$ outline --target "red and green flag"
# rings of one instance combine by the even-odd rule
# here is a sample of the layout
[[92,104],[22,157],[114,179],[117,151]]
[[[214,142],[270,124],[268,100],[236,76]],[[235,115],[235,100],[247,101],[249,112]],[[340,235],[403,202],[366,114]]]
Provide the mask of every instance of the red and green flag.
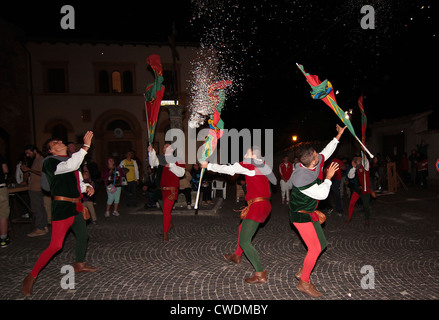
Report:
[[[221,80],[223,81],[218,81],[210,85],[208,89],[208,95],[210,103],[214,106],[214,110],[210,117],[208,121],[209,127],[209,132],[205,139],[202,149],[201,155],[199,161],[204,161],[210,157],[214,152],[217,146],[218,140],[223,136],[224,123],[221,117],[221,113],[224,106],[225,98],[225,89],[233,83],[229,80]],[[194,209],[198,209],[198,204],[201,184],[202,182],[202,178],[205,170],[203,167],[201,170],[198,190],[196,199]]]
[[346,114],[338,105],[336,101],[334,92],[332,84],[328,80],[320,81],[317,75],[313,75],[306,73],[303,66],[295,63],[305,76],[308,83],[311,87],[311,95],[313,99],[319,99],[325,102],[336,114],[342,122],[346,125],[348,129],[354,137],[360,144],[364,150],[368,153],[371,158],[373,158],[373,156],[367,149],[364,145],[358,138],[351,122],[346,116]]
[[367,118],[366,116],[363,105],[363,95],[361,95],[358,100],[358,102],[359,108],[361,112],[361,121],[362,125],[361,129],[362,133],[362,141],[365,145],[366,137]]
[[221,118],[221,113],[224,106],[225,98],[225,89],[232,84],[232,81],[226,80],[221,80],[223,81],[218,81],[210,85],[208,91],[208,96],[211,103],[215,106],[213,114],[210,115],[210,119],[208,120],[209,128],[209,133],[202,147],[202,151],[200,161],[204,161],[205,160],[212,155],[217,145],[218,139],[220,139],[223,133],[224,126],[224,122]]
[[165,88],[162,84],[164,80],[162,66],[160,56],[156,54],[152,54],[146,59],[146,63],[150,66],[154,73],[154,82],[147,85],[145,95],[144,93],[146,113],[148,134],[149,144],[152,145],[153,143],[155,131],[161,104],[162,99],[164,94]]

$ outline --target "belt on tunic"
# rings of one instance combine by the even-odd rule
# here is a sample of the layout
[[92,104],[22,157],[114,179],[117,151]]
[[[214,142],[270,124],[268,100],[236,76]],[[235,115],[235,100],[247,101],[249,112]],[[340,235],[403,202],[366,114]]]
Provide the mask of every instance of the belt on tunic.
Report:
[[177,189],[177,187],[160,187],[161,190],[168,190],[173,191]]
[[254,198],[247,201],[248,205],[249,206],[254,203],[256,202],[265,201],[270,201],[270,199],[265,197],[256,197],[258,198]]
[[270,199],[265,197],[258,197],[251,199],[247,201],[247,206],[240,210],[233,210],[239,212],[240,212],[240,218],[243,219],[247,216],[249,210],[251,205],[256,202],[265,201],[270,201]]
[[69,202],[76,203],[76,209],[78,212],[82,212],[82,213],[84,220],[88,220],[90,218],[90,214],[88,208],[84,206],[79,202],[81,202],[80,198],[72,198],[60,196],[56,196],[55,195],[54,200],[60,201],[64,201]]
[[55,195],[54,200],[61,201],[65,201],[69,202],[76,203],[80,202],[80,198],[72,198],[60,196],[56,196]]
[[313,212],[309,212],[304,210],[300,210],[297,212],[308,214],[311,216],[313,222],[319,221],[320,224],[324,223],[326,219],[326,215],[321,212],[322,211],[316,210]]
[[170,201],[174,201],[178,199],[178,188],[176,187],[160,187],[161,190],[167,191],[171,191],[170,195],[167,197]]

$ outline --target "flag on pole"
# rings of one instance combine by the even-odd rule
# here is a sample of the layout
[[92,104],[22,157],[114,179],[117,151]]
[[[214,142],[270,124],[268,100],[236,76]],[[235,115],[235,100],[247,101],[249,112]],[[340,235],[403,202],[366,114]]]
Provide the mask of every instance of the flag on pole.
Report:
[[334,92],[332,84],[328,80],[320,81],[317,75],[313,75],[306,73],[303,66],[296,63],[298,67],[302,72],[311,88],[311,95],[313,99],[319,99],[325,102],[336,114],[342,122],[346,125],[348,129],[354,137],[360,144],[363,149],[368,153],[371,158],[373,158],[373,156],[365,146],[359,139],[356,134],[350,119],[346,117],[346,113],[339,107],[336,101]]
[[[209,126],[209,132],[205,139],[202,149],[201,155],[199,160],[204,161],[210,157],[216,149],[218,140],[223,135],[224,123],[221,117],[221,113],[224,106],[225,98],[225,89],[233,83],[229,80],[222,80],[214,83],[209,86],[208,95],[210,102],[215,106],[213,114],[210,115],[210,119],[208,120]],[[197,195],[194,207],[194,210],[198,208],[200,189],[205,168],[202,168],[201,170],[199,183]]]
[[165,88],[162,84],[164,80],[160,56],[155,54],[149,56],[146,60],[147,64],[152,68],[155,77],[154,82],[147,85],[145,95],[144,93],[147,123],[148,135],[149,144],[152,145],[153,143],[155,131],[161,104],[162,99],[164,94]]
[[366,136],[367,118],[364,110],[363,103],[363,95],[361,95],[358,100],[358,104],[361,112],[361,121],[362,125],[361,129],[362,135],[362,140],[363,144],[365,144]]

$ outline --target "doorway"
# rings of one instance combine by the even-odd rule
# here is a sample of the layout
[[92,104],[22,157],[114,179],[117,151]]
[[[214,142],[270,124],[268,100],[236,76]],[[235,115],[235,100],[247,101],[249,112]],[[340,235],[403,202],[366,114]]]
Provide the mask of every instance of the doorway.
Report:
[[104,168],[106,164],[105,162],[108,157],[113,157],[117,165],[125,158],[126,153],[130,150],[134,150],[137,155],[142,156],[142,131],[139,123],[135,116],[125,110],[109,110],[98,117],[95,124],[95,129],[97,141],[95,158],[100,168]]

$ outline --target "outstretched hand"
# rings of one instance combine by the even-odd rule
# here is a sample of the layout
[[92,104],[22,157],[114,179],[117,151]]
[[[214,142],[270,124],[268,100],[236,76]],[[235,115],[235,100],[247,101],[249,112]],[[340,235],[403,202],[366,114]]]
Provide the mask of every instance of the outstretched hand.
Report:
[[344,131],[347,127],[348,126],[342,127],[344,128],[340,127],[337,123],[336,127],[337,133],[338,133],[336,137],[338,141],[339,139],[340,141],[340,138]]
[[200,166],[201,168],[205,168],[206,169],[208,165],[208,162],[206,161],[200,161]]
[[325,179],[331,180],[335,173],[338,169],[339,168],[339,164],[335,162],[332,162],[328,168],[327,170]]
[[86,192],[89,197],[93,195],[95,192],[94,188],[90,186],[87,186],[86,188]]
[[89,145],[87,146],[91,146],[91,142],[93,137],[93,132],[91,131],[87,131],[85,135],[84,136],[83,140],[84,144]]

